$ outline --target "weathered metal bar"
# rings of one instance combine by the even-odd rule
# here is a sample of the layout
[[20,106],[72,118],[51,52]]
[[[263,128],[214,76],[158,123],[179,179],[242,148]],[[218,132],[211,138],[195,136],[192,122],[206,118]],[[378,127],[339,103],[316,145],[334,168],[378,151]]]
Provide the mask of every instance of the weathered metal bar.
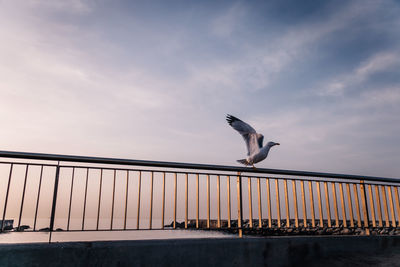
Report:
[[[43,166],[42,164],[41,168],[39,181],[38,190],[36,201],[35,211],[34,224],[33,231],[36,231],[36,226],[38,210],[40,195],[42,180],[43,170]],[[3,220],[4,222],[4,219]]]
[[98,205],[97,220],[96,229],[97,231],[99,226],[100,210],[101,202],[102,186],[102,181],[103,173],[103,169],[101,169],[100,175],[99,188],[99,192]]
[[300,176],[309,177],[340,178],[358,180],[366,180],[388,182],[399,183],[399,178],[387,178],[367,176],[326,173],[303,171],[285,170],[281,170],[261,168],[254,169],[250,168],[233,166],[225,166],[201,164],[184,163],[151,161],[113,158],[91,157],[84,156],[64,155],[37,153],[18,152],[10,151],[0,151],[0,157],[9,158],[19,158],[41,160],[48,160],[70,162],[79,162],[103,164],[126,165],[130,165],[154,167],[176,168],[187,169],[214,170],[253,173],[264,173],[281,175]]
[[243,235],[242,227],[243,225],[242,200],[242,179],[241,174],[239,171],[237,174],[237,202],[238,216],[237,223],[238,227],[238,231],[239,237],[242,237]]
[[249,227],[252,228],[253,228],[253,224],[252,203],[252,193],[251,182],[251,178],[248,178],[248,193],[249,209]]
[[284,186],[285,202],[286,218],[286,226],[287,228],[290,227],[290,219],[288,197],[287,181],[286,179],[282,182],[284,182]]
[[113,181],[113,186],[112,197],[112,201],[111,216],[110,229],[113,229],[113,224],[114,212],[115,192],[116,176],[116,170],[114,170]]
[[301,189],[302,200],[303,216],[303,223],[304,227],[307,227],[307,214],[306,207],[305,194],[304,185],[304,181],[300,181]]
[[71,183],[71,187],[69,199],[69,205],[68,214],[67,227],[67,231],[69,231],[70,220],[70,216],[72,200],[73,189],[74,181],[74,176],[75,168],[73,168],[72,171]]
[[336,190],[336,186],[334,182],[331,183],[332,188],[332,192],[334,205],[335,221],[335,227],[339,227],[339,219],[338,212],[337,201]]
[[370,203],[372,218],[372,226],[375,227],[376,227],[376,219],[375,214],[374,201],[372,191],[372,185],[368,185],[368,189],[369,195]]
[[59,164],[61,162],[58,162],[56,169],[54,186],[53,193],[52,207],[50,219],[50,227],[49,225],[50,233],[49,242],[51,242],[51,232],[54,231],[54,223],[56,208],[57,201],[58,187],[59,180],[60,168],[61,168]]
[[367,199],[365,189],[364,182],[362,179],[360,182],[360,192],[362,204],[364,221],[364,226],[366,233],[366,235],[370,235],[369,226],[369,216],[368,212]]
[[176,229],[176,222],[177,206],[177,173],[174,173],[174,213],[173,224],[173,228]]
[[362,227],[361,220],[360,209],[358,195],[357,185],[355,184],[353,184],[354,194],[356,207],[357,221],[357,225],[358,227]]
[[155,172],[151,171],[150,189],[150,201],[149,218],[149,229],[152,229],[152,221],[153,205],[153,189],[154,177],[154,173]]
[[128,201],[129,187],[129,171],[127,171],[126,180],[125,198],[125,202],[124,219],[124,228],[122,229],[126,230],[127,214]]
[[221,226],[221,206],[220,201],[221,203],[220,196],[220,177],[221,176],[217,175],[217,199],[218,203],[217,208],[218,209],[217,212],[217,227],[220,228]]
[[[29,167],[29,165],[26,165],[26,169],[25,173],[23,189],[22,197],[20,210],[18,223],[18,227],[17,229],[21,228],[20,227],[22,216],[23,209],[24,205],[25,196],[26,186],[27,179]],[[4,221],[3,222],[4,224]]]
[[199,174],[197,174],[196,185],[196,228],[199,228]]
[[82,217],[82,231],[84,230],[85,218],[86,208],[87,192],[88,184],[89,168],[86,168],[87,171],[86,176],[85,188],[84,201],[84,205]]
[[206,179],[207,183],[207,228],[210,228],[210,177],[207,173],[207,181]]
[[383,202],[385,217],[385,226],[388,227],[390,226],[389,219],[388,210],[386,194],[385,186],[379,186],[381,187]]
[[350,186],[347,182],[346,184],[347,193],[348,199],[349,209],[350,223],[350,227],[354,227],[354,218],[353,213],[352,202]]
[[376,200],[377,204],[378,220],[378,225],[379,227],[383,227],[382,213],[381,206],[380,195],[378,185],[375,185]]
[[313,189],[312,182],[310,181],[308,182],[309,186],[310,203],[311,212],[312,226],[313,227],[315,227],[315,215],[314,204],[313,193]]
[[[347,227],[346,211],[345,204],[343,189],[342,183],[339,183],[340,194],[341,200],[342,214],[343,226],[346,227]],[[351,203],[348,204],[351,205]]]
[[[267,202],[268,220],[268,227],[271,228],[272,226],[272,219],[271,202],[270,185],[270,180],[268,177],[266,180],[266,186],[267,198]],[[280,226],[280,220],[279,222],[279,228]],[[279,199],[279,197],[276,198]]]
[[257,178],[257,184],[258,200],[258,216],[259,220],[258,225],[259,228],[262,228],[262,210],[261,195],[260,178]]
[[387,186],[388,192],[389,201],[390,207],[392,218],[392,227],[396,227],[396,221],[394,207],[392,195],[391,188],[391,186]]
[[161,229],[164,229],[165,219],[165,172],[163,172],[163,177],[162,194],[162,216],[161,225]]
[[227,176],[227,206],[228,224],[228,228],[232,227],[231,226],[231,205],[230,188],[230,176]]
[[141,180],[142,172],[140,171],[139,170],[138,187],[138,193],[137,210],[137,225],[136,229],[139,229],[140,227],[140,208],[141,192]]
[[398,192],[398,188],[396,186],[394,187],[395,195],[396,207],[397,213],[399,224],[398,226],[400,226],[400,204]]
[[329,194],[328,189],[327,182],[324,182],[325,195],[326,203],[327,219],[328,228],[329,227],[331,227],[331,218],[330,209]]
[[320,182],[316,182],[317,186],[318,205],[319,209],[319,227],[322,228],[324,227],[323,223],[323,219],[322,204],[321,197]]
[[295,221],[295,227],[298,228],[299,226],[298,213],[297,196],[296,188],[296,184],[295,180],[292,180],[293,199],[294,205]]
[[278,179],[275,179],[276,201],[276,210],[278,223],[278,227],[281,227],[281,207],[279,193],[279,184]]
[[186,172],[185,181],[185,229],[187,229],[188,225],[188,175]]
[[10,167],[9,177],[8,180],[6,193],[4,205],[3,211],[2,222],[1,232],[5,231],[4,230],[5,224],[5,218],[7,207],[9,192],[11,180],[13,169],[14,164],[11,164]]

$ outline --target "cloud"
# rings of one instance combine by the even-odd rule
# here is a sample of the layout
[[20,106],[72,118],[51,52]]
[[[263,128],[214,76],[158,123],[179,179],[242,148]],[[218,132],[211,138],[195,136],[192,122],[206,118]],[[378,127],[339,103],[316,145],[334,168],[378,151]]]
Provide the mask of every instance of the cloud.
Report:
[[371,55],[368,59],[361,63],[349,74],[343,74],[333,78],[331,81],[325,82],[316,89],[316,93],[320,96],[342,96],[347,92],[345,91],[353,90],[363,83],[368,81],[370,77],[375,74],[387,71],[390,71],[395,68],[400,67],[400,54],[396,51],[380,51],[375,54]]

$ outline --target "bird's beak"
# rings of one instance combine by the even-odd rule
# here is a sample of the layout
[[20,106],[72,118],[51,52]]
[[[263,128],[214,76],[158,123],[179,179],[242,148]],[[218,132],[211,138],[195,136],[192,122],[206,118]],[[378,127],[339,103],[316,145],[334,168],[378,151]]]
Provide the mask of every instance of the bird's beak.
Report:
[[276,145],[280,145],[280,143],[276,143]]

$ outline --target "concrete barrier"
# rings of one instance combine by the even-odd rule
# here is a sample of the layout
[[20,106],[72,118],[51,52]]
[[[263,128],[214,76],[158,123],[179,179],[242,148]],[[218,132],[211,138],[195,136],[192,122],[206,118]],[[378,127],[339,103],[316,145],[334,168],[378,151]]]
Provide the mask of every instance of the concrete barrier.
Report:
[[0,245],[0,266],[143,266],[252,266],[344,266],[367,266],[371,265],[380,266],[400,266],[400,236],[319,236],[317,237],[288,237],[228,239],[191,239],[132,241],[98,242],[47,243]]

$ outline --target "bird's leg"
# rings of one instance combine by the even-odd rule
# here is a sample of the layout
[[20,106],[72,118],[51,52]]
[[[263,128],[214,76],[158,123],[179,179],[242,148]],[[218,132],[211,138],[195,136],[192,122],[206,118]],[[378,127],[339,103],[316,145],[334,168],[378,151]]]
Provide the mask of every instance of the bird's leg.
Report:
[[255,169],[257,168],[253,165],[255,164],[252,164],[253,169]]

